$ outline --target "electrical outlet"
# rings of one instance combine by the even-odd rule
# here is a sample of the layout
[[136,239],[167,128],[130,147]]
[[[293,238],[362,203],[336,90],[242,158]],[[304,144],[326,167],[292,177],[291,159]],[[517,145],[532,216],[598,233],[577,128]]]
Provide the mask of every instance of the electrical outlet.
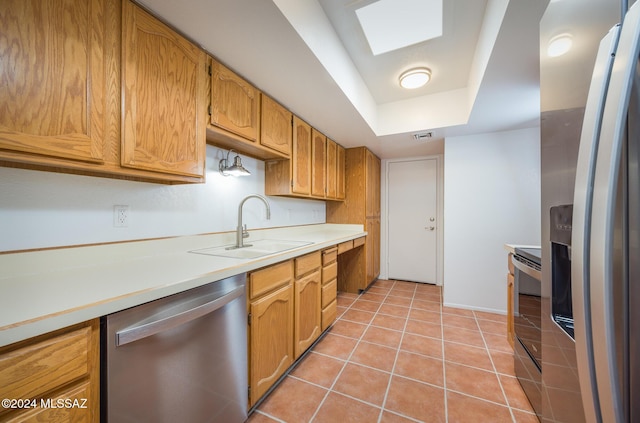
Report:
[[128,227],[129,211],[129,205],[114,205],[114,227]]

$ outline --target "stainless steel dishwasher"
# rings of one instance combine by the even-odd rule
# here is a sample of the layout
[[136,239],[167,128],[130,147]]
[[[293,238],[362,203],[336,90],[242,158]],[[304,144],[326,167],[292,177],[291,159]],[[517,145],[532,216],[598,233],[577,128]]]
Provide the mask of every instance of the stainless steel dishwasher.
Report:
[[182,422],[189,423],[212,422],[228,423],[243,422],[247,419],[247,389],[246,282],[246,274],[241,274],[103,317],[102,341],[104,354],[102,361],[102,420],[110,422]]

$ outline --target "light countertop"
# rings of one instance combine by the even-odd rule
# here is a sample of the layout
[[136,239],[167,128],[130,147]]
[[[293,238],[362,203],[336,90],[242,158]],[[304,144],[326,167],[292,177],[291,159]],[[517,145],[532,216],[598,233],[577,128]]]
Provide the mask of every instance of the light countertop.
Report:
[[508,252],[514,254],[516,248],[540,248],[540,246],[538,245],[524,245],[512,244],[508,244],[504,243],[504,249]]
[[362,225],[320,224],[249,231],[250,237],[246,243],[260,239],[271,239],[312,242],[308,245],[255,259],[237,259],[190,253],[191,250],[235,244],[235,232],[216,234],[187,236],[155,240],[127,242],[92,246],[74,247],[0,255],[0,347],[5,345],[118,311],[241,273],[256,269],[366,235]]

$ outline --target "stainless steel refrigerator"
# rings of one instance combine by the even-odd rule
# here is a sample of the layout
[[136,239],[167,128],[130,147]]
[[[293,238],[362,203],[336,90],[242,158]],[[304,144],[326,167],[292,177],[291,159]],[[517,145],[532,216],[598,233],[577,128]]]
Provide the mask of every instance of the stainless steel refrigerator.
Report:
[[[551,0],[541,21],[541,158],[542,192],[542,422],[640,422],[640,174],[639,170],[640,110],[640,3],[629,7],[625,0]],[[567,34],[574,44],[563,56],[549,57],[546,50],[549,42]]]

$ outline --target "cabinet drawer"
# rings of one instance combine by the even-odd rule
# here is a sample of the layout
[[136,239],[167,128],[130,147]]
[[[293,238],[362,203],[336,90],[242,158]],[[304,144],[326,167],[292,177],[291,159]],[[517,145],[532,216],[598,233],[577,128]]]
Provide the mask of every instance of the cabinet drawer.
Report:
[[251,273],[249,277],[249,293],[250,299],[255,298],[276,288],[291,282],[293,278],[293,264],[292,259]]
[[328,265],[322,268],[322,283],[323,285],[329,282],[337,277],[337,269],[338,265],[337,262]]
[[365,244],[365,236],[359,238],[357,238],[353,240],[353,247],[355,248],[361,246]]
[[321,321],[321,327],[322,331],[326,330],[335,320],[337,312],[337,300],[332,301],[327,307],[322,310]]
[[322,304],[321,306],[324,310],[330,303],[336,299],[337,295],[337,280],[335,279],[322,287]]
[[91,327],[83,327],[73,331],[4,353],[0,357],[0,398],[34,398],[84,376],[88,374],[90,370]]
[[348,241],[338,244],[338,254],[341,254],[352,249],[353,247],[353,240],[349,240],[351,241]]
[[322,255],[322,265],[325,266],[331,263],[336,261],[337,257],[337,251],[338,251],[337,247],[333,247],[328,249],[323,250]]
[[320,250],[315,252],[311,253],[295,259],[295,277],[298,278],[320,267],[321,265],[321,254]]

